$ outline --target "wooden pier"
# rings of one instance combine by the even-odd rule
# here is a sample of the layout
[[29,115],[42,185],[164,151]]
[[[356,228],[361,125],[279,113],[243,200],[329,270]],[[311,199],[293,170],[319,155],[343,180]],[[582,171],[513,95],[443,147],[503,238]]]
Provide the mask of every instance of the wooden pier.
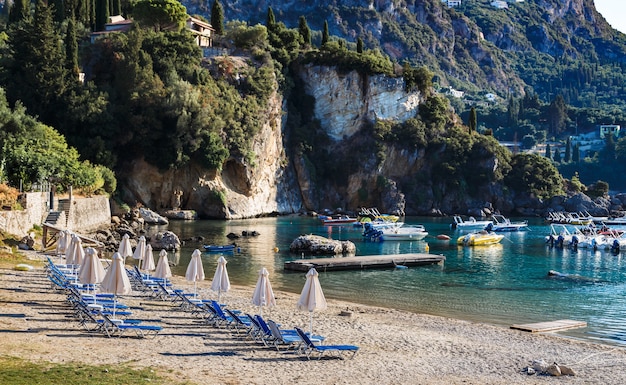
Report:
[[392,268],[401,266],[405,267],[434,264],[442,264],[445,260],[445,256],[441,255],[414,253],[409,254],[399,254],[383,255],[363,256],[333,257],[309,259],[303,259],[285,262],[284,267],[285,270],[299,271],[307,271],[311,268],[321,271],[354,270],[365,269],[388,268]]
[[561,320],[517,325],[513,325],[509,328],[533,333],[548,332],[570,329],[575,328],[582,328],[587,326],[587,322],[572,320],[565,319]]

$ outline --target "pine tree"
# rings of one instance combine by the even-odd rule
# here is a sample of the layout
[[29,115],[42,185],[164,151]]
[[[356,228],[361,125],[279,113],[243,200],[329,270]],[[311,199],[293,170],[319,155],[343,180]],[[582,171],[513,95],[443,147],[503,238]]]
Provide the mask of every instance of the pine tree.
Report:
[[546,144],[545,155],[546,158],[552,159],[550,145],[548,144],[550,143]]
[[568,136],[566,143],[565,153],[564,157],[564,161],[565,163],[569,163],[571,160],[571,138]]
[[322,37],[321,46],[323,47],[329,40],[329,30],[328,23],[325,19],[324,23]]
[[300,16],[299,21],[299,25],[298,30],[303,39],[303,42],[305,46],[310,46],[311,44],[311,32],[306,19],[305,16]]
[[468,121],[469,132],[470,134],[476,131],[477,125],[477,115],[476,111],[474,107],[473,106],[470,110]]
[[356,44],[357,53],[363,53],[364,45],[363,41],[359,36],[357,39],[357,46]]
[[214,0],[211,10],[211,24],[214,29],[217,35],[224,35],[224,18],[223,9],[221,4],[218,0]]

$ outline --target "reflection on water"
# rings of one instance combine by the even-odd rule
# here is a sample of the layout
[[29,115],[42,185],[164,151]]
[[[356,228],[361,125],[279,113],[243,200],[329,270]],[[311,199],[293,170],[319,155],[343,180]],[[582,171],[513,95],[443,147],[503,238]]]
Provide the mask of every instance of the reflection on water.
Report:
[[[230,233],[240,234],[244,231],[256,231],[261,235],[254,237],[241,237],[235,241],[241,251],[224,254],[232,284],[253,286],[262,267],[268,268],[273,288],[298,293],[304,284],[304,274],[283,271],[284,262],[303,257],[289,253],[289,245],[299,235],[312,233],[341,240],[350,240],[355,243],[358,255],[417,253],[428,252],[446,256],[445,264],[402,269],[320,272],[320,280],[327,297],[391,307],[399,309],[504,325],[564,319],[585,320],[590,327],[561,332],[574,337],[626,346],[626,276],[624,256],[601,251],[547,248],[543,237],[549,233],[549,227],[538,221],[530,221],[530,231],[506,233],[501,244],[481,247],[458,247],[455,242],[460,232],[449,229],[450,218],[407,218],[406,222],[424,225],[430,235],[422,241],[405,242],[367,242],[362,239],[361,230],[352,226],[323,226],[317,218],[287,217],[226,221],[172,221],[167,228],[184,240],[203,236],[203,242],[187,242],[179,253],[169,258],[177,264],[172,269],[174,274],[183,275],[194,249],[202,249],[202,244],[225,244],[233,242],[225,236]],[[202,257],[206,276],[209,281],[213,276],[220,253],[203,253]],[[550,279],[547,274],[550,270],[592,278],[588,280],[570,280]],[[452,240],[439,240],[434,237],[439,234],[449,235]],[[164,228],[150,228],[150,234]]]

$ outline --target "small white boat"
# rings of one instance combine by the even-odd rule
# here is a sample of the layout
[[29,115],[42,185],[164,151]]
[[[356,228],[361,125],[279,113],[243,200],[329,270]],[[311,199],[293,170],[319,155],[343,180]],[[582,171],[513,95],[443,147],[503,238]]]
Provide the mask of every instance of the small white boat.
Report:
[[382,240],[397,241],[409,241],[420,240],[426,237],[428,233],[423,225],[407,225],[400,222],[400,226],[389,226],[381,227],[382,234],[381,236]]
[[478,221],[473,217],[469,217],[468,220],[464,221],[461,216],[454,216],[454,223],[450,225],[453,229],[464,230],[472,231],[483,230],[490,224],[492,224],[492,222],[488,220]]
[[495,214],[491,216],[493,222],[486,226],[486,230],[491,231],[499,232],[514,231],[518,231],[527,229],[528,225],[527,221],[523,221],[511,222],[509,218],[507,218],[502,215]]

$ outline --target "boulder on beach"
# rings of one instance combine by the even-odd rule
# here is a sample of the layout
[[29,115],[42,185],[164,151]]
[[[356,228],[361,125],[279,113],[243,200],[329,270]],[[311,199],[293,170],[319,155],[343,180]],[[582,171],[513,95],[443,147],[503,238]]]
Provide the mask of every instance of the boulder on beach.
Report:
[[356,247],[354,243],[350,241],[342,241],[334,240],[320,236],[308,234],[310,235],[302,235],[297,238],[290,244],[290,252],[305,252],[308,254],[330,255],[347,254],[354,254],[356,250]]

